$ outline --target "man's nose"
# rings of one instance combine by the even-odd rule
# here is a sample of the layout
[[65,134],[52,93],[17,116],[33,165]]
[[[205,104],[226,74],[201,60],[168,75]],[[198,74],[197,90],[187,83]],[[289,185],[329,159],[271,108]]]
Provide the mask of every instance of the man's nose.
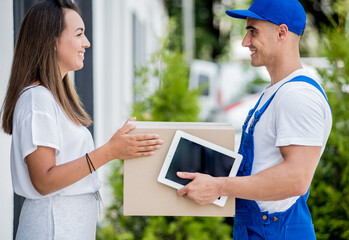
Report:
[[246,34],[242,42],[242,46],[245,47],[249,47],[251,44],[251,40],[248,34]]

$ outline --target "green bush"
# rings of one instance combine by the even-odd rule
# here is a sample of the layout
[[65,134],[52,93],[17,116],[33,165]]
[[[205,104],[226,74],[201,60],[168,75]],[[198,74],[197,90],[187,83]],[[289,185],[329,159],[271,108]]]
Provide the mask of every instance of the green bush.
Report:
[[[136,72],[137,82],[134,87],[135,91],[135,102],[133,106],[133,116],[137,116],[137,120],[160,121],[171,121],[184,122],[197,121],[199,112],[198,99],[200,90],[188,90],[189,73],[189,69],[181,52],[175,49],[171,49],[168,37],[163,43],[163,47],[156,53],[148,66],[140,69]],[[122,240],[136,240],[140,239],[147,240],[186,240],[203,240],[218,239],[227,240],[231,239],[230,235],[232,230],[230,226],[224,222],[224,218],[206,217],[170,217],[156,216],[148,217],[144,216],[136,217],[132,217],[124,216],[122,211],[123,201],[123,182],[122,161],[118,160],[113,163],[112,175],[110,177],[110,183],[114,194],[113,205],[108,208],[106,215],[105,222],[98,228],[97,239]],[[150,80],[155,78],[159,80],[158,88],[153,92],[148,88]]]
[[[165,47],[155,54],[150,66],[153,67],[157,64],[161,65],[160,69],[154,68],[151,73],[151,68],[142,68],[135,73],[138,80],[134,87],[137,101],[133,106],[133,115],[137,117],[137,120],[160,121],[190,122],[194,122],[198,120],[198,114],[200,110],[198,104],[199,90],[188,90],[189,80],[189,68],[185,62],[183,54],[176,50],[171,51]],[[159,86],[157,90],[149,95],[149,89],[147,89],[149,83],[149,79],[154,77],[159,79]]]
[[348,20],[349,0],[340,0],[337,5],[338,21],[331,20],[333,25],[324,27],[326,34],[326,38],[323,44],[323,53],[330,63],[331,68],[319,70],[320,74],[324,80],[328,98],[332,109],[333,125],[331,133],[324,153],[316,172],[311,189],[311,194],[308,201],[310,210],[311,210],[318,240],[327,239],[349,239],[349,153],[348,149],[349,145],[349,67],[349,34],[348,30],[349,24]]

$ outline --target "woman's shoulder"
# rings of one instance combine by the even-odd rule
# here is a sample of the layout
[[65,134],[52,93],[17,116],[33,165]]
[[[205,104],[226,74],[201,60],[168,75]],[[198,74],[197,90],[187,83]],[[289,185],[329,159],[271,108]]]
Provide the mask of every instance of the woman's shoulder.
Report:
[[46,87],[39,85],[35,85],[37,86],[29,86],[23,89],[21,93],[21,97],[28,96],[26,97],[30,96],[43,97],[48,97],[52,96],[52,94]]
[[24,88],[21,94],[20,98],[23,98],[27,100],[31,99],[37,101],[47,101],[54,100],[54,98],[52,94],[46,87],[39,85],[37,86],[31,86]]
[[20,107],[30,108],[31,110],[42,111],[46,111],[48,110],[56,107],[57,103],[54,97],[50,91],[45,87],[41,86],[30,86],[23,89],[23,90],[19,99],[18,98],[17,106]]

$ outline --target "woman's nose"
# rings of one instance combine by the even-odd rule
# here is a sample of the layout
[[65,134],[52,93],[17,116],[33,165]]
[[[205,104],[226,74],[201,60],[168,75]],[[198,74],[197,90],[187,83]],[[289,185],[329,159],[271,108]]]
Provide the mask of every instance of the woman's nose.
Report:
[[85,48],[89,48],[91,45],[89,41],[85,35],[85,39],[83,43],[83,47]]

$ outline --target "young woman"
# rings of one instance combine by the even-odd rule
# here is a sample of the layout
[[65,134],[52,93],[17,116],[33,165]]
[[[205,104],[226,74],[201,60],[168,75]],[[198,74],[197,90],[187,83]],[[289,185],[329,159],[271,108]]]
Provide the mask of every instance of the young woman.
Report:
[[82,107],[76,92],[68,77],[68,72],[83,68],[84,50],[91,45],[84,34],[85,26],[79,14],[78,7],[69,0],[46,0],[35,5],[27,13],[22,22],[16,45],[8,88],[2,110],[2,126],[5,132],[12,135],[11,160],[11,169],[14,192],[27,198],[22,208],[17,235],[17,239],[84,239],[95,239],[98,202],[98,191],[101,185],[94,170],[114,159],[126,159],[152,155],[154,150],[158,149],[163,142],[155,135],[130,135],[126,134],[135,126],[125,124],[121,129],[117,131],[107,143],[99,148],[95,149],[92,137],[86,127],[91,124],[91,120]]

